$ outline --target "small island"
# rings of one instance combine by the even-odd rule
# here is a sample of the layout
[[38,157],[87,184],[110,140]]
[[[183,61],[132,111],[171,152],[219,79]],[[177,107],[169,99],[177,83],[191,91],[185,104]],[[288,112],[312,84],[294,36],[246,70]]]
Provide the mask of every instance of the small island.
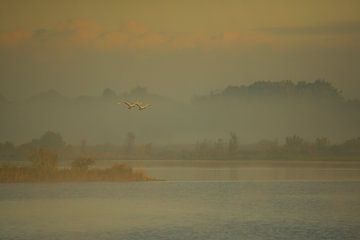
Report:
[[118,182],[141,181],[155,181],[156,179],[150,177],[140,170],[136,170],[125,164],[115,164],[108,168],[98,169],[100,168],[91,168],[89,167],[95,163],[93,159],[84,157],[73,160],[70,167],[64,167],[60,168],[58,165],[57,155],[50,151],[43,149],[39,149],[31,154],[28,159],[30,164],[27,166],[14,166],[4,165],[0,167],[0,183],[38,182]]

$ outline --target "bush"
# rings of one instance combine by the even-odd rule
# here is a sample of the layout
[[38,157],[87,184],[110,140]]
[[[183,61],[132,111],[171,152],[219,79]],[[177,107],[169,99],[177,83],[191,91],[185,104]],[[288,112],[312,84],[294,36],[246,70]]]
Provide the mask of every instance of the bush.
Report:
[[49,171],[56,170],[58,165],[57,156],[58,155],[54,153],[46,150],[44,149],[37,149],[39,150],[35,150],[30,156],[29,159],[32,163],[32,167],[36,169],[36,170]]

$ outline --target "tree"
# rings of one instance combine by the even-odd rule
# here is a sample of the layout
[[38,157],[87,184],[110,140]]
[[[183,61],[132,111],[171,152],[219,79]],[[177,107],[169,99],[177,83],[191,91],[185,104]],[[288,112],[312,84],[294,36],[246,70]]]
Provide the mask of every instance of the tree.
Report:
[[295,135],[288,137],[286,137],[285,141],[285,145],[284,147],[288,152],[297,154],[301,153],[305,153],[306,151],[306,147],[305,140],[299,136]]
[[53,148],[58,149],[56,148],[61,148],[65,147],[65,142],[60,134],[50,131],[48,131],[39,138],[41,139],[36,139],[32,140],[32,144],[44,148]]
[[16,148],[14,144],[8,141],[3,144],[0,143],[0,159],[8,160],[12,160],[16,158],[17,158],[17,153]]
[[212,146],[211,142],[209,140],[205,139],[202,141],[197,143],[196,147],[196,151],[199,158],[204,159],[209,158],[211,156]]
[[131,132],[128,132],[125,139],[124,144],[124,148],[126,153],[129,154],[130,154],[134,153],[135,141],[135,134]]
[[146,87],[141,87],[139,86],[131,90],[131,95],[140,96],[144,96],[148,94],[147,89]]
[[360,153],[360,137],[356,138],[355,138],[345,141],[341,146],[341,148],[347,153],[353,154]]
[[297,148],[303,145],[305,141],[300,137],[296,135],[292,135],[294,136],[286,137],[285,142],[285,146],[288,148]]
[[230,134],[229,145],[228,144],[229,149],[229,153],[232,154],[236,153],[238,149],[238,139],[236,133],[231,132]]
[[104,90],[102,94],[102,97],[107,99],[111,99],[116,98],[116,92],[113,90],[109,88],[108,88],[104,89]]
[[323,150],[329,147],[330,146],[330,142],[328,138],[324,137],[319,137],[321,138],[316,138],[315,143],[316,148],[320,150]]

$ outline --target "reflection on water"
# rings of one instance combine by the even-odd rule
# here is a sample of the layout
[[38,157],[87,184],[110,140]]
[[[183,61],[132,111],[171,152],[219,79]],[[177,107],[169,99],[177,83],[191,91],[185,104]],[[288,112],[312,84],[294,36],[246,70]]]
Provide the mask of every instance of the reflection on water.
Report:
[[360,180],[360,169],[336,169],[290,168],[211,168],[180,167],[146,167],[148,168],[143,168],[149,176],[150,176],[160,179],[176,181],[230,181],[253,180],[329,180]]
[[329,239],[357,239],[360,234],[360,182],[354,182],[246,182],[189,182],[103,183],[25,184],[0,184],[0,239],[141,239],[246,239],[312,239],[316,240]]
[[[107,168],[117,164],[126,164],[136,169],[144,171],[150,176],[158,179],[176,181],[245,181],[258,180],[262,181],[269,180],[287,180],[326,181],[360,181],[360,161],[316,161],[312,160],[306,161],[299,161],[289,160],[285,161],[261,160],[242,161],[236,160],[97,160],[94,168]],[[62,167],[70,167],[70,162],[61,162]],[[15,164],[28,164],[28,162],[19,162]]]
[[111,161],[98,161],[97,167],[108,167],[115,163],[125,163],[135,168],[143,170],[150,176],[160,179],[178,181],[220,181],[277,180],[299,180],[322,181],[360,181],[360,161],[268,161],[235,161],[224,160],[214,161],[200,160],[196,161],[178,160],[128,160],[113,160]]

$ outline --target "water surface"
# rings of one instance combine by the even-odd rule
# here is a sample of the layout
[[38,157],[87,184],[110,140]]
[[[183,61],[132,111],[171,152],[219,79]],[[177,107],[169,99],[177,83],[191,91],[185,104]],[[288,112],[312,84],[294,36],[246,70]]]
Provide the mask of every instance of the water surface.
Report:
[[282,181],[184,181],[166,182],[101,183],[7,184],[0,184],[0,239],[22,239],[26,240],[57,239],[157,239],[221,239],[291,239],[308,240],[337,239],[341,240],[356,239],[360,236],[360,182]]

